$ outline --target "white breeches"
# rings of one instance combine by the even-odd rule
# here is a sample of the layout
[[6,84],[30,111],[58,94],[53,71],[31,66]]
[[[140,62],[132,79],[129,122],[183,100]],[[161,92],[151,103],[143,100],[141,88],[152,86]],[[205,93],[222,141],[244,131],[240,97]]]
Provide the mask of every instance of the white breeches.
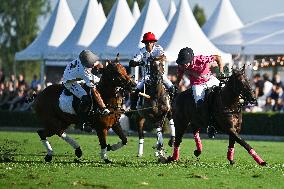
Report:
[[80,99],[82,99],[80,98],[84,95],[87,95],[86,91],[84,90],[80,84],[76,83],[64,83],[64,86],[73,94]]
[[[173,86],[172,82],[170,81],[166,75],[163,75],[163,83],[166,87],[168,89]],[[139,81],[136,88],[140,90],[142,90],[144,86],[144,82],[145,83],[144,79],[143,79]],[[149,80],[149,76],[148,74],[145,78],[146,81]]]
[[220,81],[215,77],[216,76],[211,75],[209,80],[205,83],[197,85],[193,85],[192,87],[195,103],[199,100],[203,100],[205,95],[205,90],[214,86],[219,86]]

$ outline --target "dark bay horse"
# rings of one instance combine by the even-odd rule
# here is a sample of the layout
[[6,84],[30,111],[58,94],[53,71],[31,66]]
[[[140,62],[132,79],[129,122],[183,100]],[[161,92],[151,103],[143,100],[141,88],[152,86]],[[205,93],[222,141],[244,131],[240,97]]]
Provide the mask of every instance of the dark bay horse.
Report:
[[[139,142],[138,157],[141,157],[143,155],[144,131],[143,133],[145,119],[149,120],[150,122],[154,124],[157,132],[157,144],[153,147],[158,150],[156,152],[156,156],[161,160],[165,159],[165,154],[162,133],[162,129],[165,123],[165,119],[167,118],[171,119],[172,114],[171,113],[171,109],[169,95],[165,88],[163,84],[163,76],[164,70],[163,63],[164,59],[157,59],[150,63],[150,75],[149,79],[145,84],[144,89],[144,93],[140,93],[140,99],[138,102],[138,113],[139,115],[137,120],[138,126]],[[173,120],[172,123],[173,126]]]
[[[179,147],[182,141],[183,134],[184,134],[189,125],[192,128],[196,147],[194,154],[197,157],[202,153],[202,145],[199,133],[201,127],[206,127],[209,125],[209,121],[219,130],[223,131],[229,135],[229,142],[227,154],[227,158],[231,164],[234,164],[234,148],[235,142],[239,143],[243,147],[244,147],[257,163],[262,166],[266,164],[250,145],[243,140],[239,135],[241,129],[242,117],[242,106],[256,102],[253,91],[248,80],[245,75],[245,66],[240,70],[234,69],[231,76],[228,77],[223,88],[219,87],[213,88],[213,91],[209,93],[209,95],[205,97],[205,102],[209,108],[207,108],[208,111],[204,117],[202,122],[197,118],[196,114],[195,103],[191,91],[187,90],[179,94],[176,99],[174,107],[174,119],[176,130],[176,137],[173,154],[168,160],[179,160]],[[240,103],[240,99],[245,102],[242,104]],[[211,122],[210,120],[210,116],[211,114]]]
[[[121,110],[122,100],[122,96],[119,91],[128,90],[135,86],[135,84],[128,75],[124,67],[118,62],[108,63],[102,70],[102,76],[97,86],[96,86],[102,97],[108,109],[111,110],[111,114],[104,116],[101,115],[96,112],[90,115],[89,116],[89,120],[92,126],[96,131],[101,147],[101,159],[108,163],[110,162],[107,156],[107,151],[114,151],[120,148],[127,143],[127,139],[119,123],[119,118],[123,111]],[[47,154],[44,160],[48,162],[52,160],[53,151],[51,146],[47,139],[50,136],[57,135],[72,146],[75,150],[75,154],[78,158],[82,156],[82,152],[79,144],[65,133],[70,124],[75,124],[79,121],[75,114],[66,113],[61,110],[59,106],[59,97],[64,89],[62,85],[56,84],[57,85],[52,85],[44,89],[34,100],[33,104],[36,114],[44,128],[37,131],[43,144],[47,150]],[[107,133],[111,127],[121,140],[118,144],[108,145],[106,142]],[[96,101],[92,100],[92,104],[89,105],[95,110],[97,106]]]

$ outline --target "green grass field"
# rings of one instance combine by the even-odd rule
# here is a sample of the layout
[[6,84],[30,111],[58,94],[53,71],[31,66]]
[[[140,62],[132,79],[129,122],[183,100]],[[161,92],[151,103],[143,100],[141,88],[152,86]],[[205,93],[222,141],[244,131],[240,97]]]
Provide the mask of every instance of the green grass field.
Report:
[[[239,189],[258,188],[284,188],[284,142],[270,142],[248,141],[268,164],[267,168],[258,166],[245,150],[240,145],[236,145],[235,156],[236,164],[232,166],[226,161],[227,140],[203,140],[203,153],[198,160],[193,154],[194,146],[194,140],[185,138],[181,146],[181,161],[170,164],[159,164],[154,156],[154,152],[151,147],[155,142],[155,138],[145,138],[145,156],[141,158],[136,157],[138,139],[135,137],[129,137],[129,144],[116,152],[109,152],[108,154],[113,163],[109,164],[105,164],[100,160],[99,155],[100,150],[97,137],[94,135],[70,135],[79,142],[83,151],[83,156],[79,161],[75,161],[76,159],[72,148],[57,136],[53,136],[49,140],[55,152],[54,158],[51,163],[45,163],[43,159],[46,153],[36,133],[20,132],[0,132],[0,188],[6,189],[13,188],[84,188],[100,188],[104,189],[113,188],[119,188],[123,189],[128,188],[173,188],[177,189],[182,188],[235,188]],[[109,143],[116,143],[119,139],[115,135],[108,138]],[[172,150],[167,146],[169,156]]]

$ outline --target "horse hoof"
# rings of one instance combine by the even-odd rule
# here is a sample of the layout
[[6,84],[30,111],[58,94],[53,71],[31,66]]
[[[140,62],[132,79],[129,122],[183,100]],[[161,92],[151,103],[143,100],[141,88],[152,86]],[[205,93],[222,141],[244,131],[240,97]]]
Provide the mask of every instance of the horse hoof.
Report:
[[79,147],[75,149],[75,154],[79,159],[82,155],[82,149],[81,151],[80,147]]
[[265,162],[261,162],[260,165],[263,166],[267,166],[267,163]]
[[168,159],[165,157],[159,157],[158,160],[158,162],[163,164],[168,162]]
[[104,159],[104,162],[107,164],[112,163],[109,159]]
[[143,154],[137,154],[137,158],[138,156],[139,158],[143,156]]
[[168,145],[171,147],[175,146],[174,145],[175,137],[170,137],[172,138],[168,141]]
[[201,153],[201,151],[197,150],[196,151],[195,149],[194,154],[197,158]]
[[111,151],[112,149],[111,145],[109,144],[107,144],[107,151]]
[[45,159],[45,162],[51,162],[52,158],[52,155],[49,155],[47,154],[44,159]]
[[176,161],[178,160],[176,160],[171,156],[170,155],[167,159],[167,162],[170,163]]
[[228,160],[230,161],[230,165],[234,165],[235,163],[235,161],[233,160]]

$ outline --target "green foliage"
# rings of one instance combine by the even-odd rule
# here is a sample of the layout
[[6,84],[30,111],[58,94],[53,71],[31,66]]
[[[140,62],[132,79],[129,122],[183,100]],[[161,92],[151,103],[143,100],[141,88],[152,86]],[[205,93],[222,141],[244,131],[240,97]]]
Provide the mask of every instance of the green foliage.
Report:
[[[268,167],[261,167],[257,165],[253,159],[240,145],[236,145],[235,157],[236,163],[234,166],[229,165],[226,159],[226,155],[228,140],[202,140],[203,144],[203,152],[199,158],[193,157],[193,151],[195,147],[193,138],[184,138],[181,148],[181,158],[179,162],[168,164],[159,164],[153,154],[154,154],[152,147],[156,140],[155,138],[145,138],[145,143],[144,157],[140,158],[136,157],[138,142],[138,137],[128,137],[128,144],[120,150],[108,153],[109,158],[114,162],[110,164],[106,164],[101,161],[99,157],[100,148],[98,140],[95,135],[69,135],[81,145],[83,155],[79,162],[75,157],[73,149],[65,142],[56,136],[49,138],[50,143],[54,150],[55,154],[51,163],[45,163],[43,159],[46,153],[36,132],[32,133],[26,132],[0,132],[0,154],[3,154],[3,161],[0,165],[0,178],[1,188],[102,188],[107,189],[160,188],[172,188],[185,189],[192,188],[197,189],[202,188],[237,188],[243,189],[248,188],[252,189],[257,188],[283,188],[284,183],[283,174],[284,170],[283,163],[283,157],[284,153],[283,142],[274,142],[248,141],[262,158],[268,162]],[[108,136],[108,143],[113,144],[120,139],[116,136]],[[171,149],[166,147],[169,156],[171,153]]]
[[[116,0],[99,0],[97,1],[102,3],[106,16],[107,15],[108,15],[115,1]],[[144,5],[146,1],[147,0],[137,0],[137,2],[139,6],[140,10],[141,10]],[[131,10],[132,10],[134,2],[136,1],[134,0],[127,0],[129,6]]]
[[[49,1],[43,0],[3,0],[0,4],[0,31],[1,35],[0,42],[0,67],[4,67],[4,71],[8,74],[12,73],[13,67],[14,57],[15,53],[27,47],[35,38],[37,36],[38,28],[37,20],[40,15],[44,15],[50,10]],[[27,64],[31,72],[35,69],[34,65]],[[23,73],[24,68],[23,66],[18,67],[23,70],[18,70]],[[29,73],[29,71],[26,72]]]
[[206,20],[206,15],[205,17],[204,9],[198,6],[200,5],[196,4],[193,9],[193,13],[195,17],[197,22],[198,22],[199,26],[201,27],[205,24]]

